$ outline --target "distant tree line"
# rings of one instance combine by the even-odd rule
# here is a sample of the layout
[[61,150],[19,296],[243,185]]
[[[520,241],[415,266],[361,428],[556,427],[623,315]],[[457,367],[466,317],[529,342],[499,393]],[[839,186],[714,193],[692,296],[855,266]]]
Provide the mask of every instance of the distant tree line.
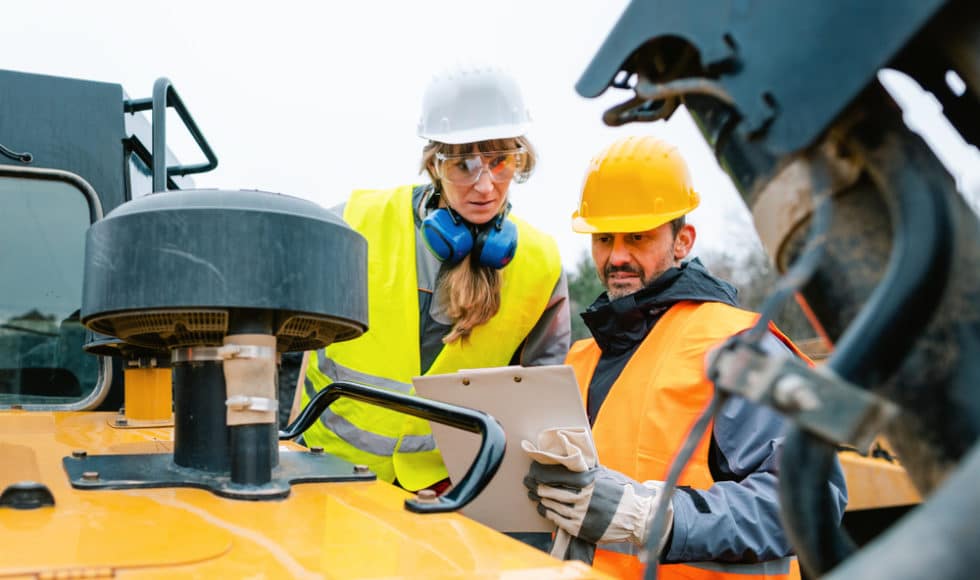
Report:
[[581,254],[574,271],[569,273],[568,279],[572,333],[572,341],[588,338],[590,334],[580,315],[587,307],[591,305],[604,289],[597,275],[590,253],[586,251]]
[[[712,274],[730,282],[737,287],[740,306],[758,312],[764,301],[770,294],[780,274],[772,264],[770,259],[759,246],[739,256],[734,256],[718,251],[709,251],[700,255],[702,261]],[[796,343],[815,337],[816,333],[796,300],[789,298],[775,318],[776,326]]]

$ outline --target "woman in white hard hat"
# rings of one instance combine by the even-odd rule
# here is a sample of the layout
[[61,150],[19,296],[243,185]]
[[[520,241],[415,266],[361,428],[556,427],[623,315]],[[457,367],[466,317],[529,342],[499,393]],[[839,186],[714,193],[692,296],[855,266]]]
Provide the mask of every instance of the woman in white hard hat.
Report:
[[[304,406],[315,393],[334,380],[351,380],[413,394],[412,376],[449,373],[462,369],[499,366],[561,364],[569,347],[570,327],[566,282],[555,240],[510,214],[509,186],[527,179],[535,166],[535,152],[525,135],[530,119],[515,79],[493,66],[459,67],[433,77],[424,95],[418,134],[429,142],[423,148],[421,168],[431,177],[431,184],[408,185],[388,190],[355,191],[343,208],[345,221],[367,238],[369,257],[369,331],[358,339],[334,344],[308,355],[302,398]],[[382,480],[393,481],[409,490],[446,488],[448,476],[426,421],[347,399],[339,399],[304,436],[305,441],[354,463],[368,465]]]

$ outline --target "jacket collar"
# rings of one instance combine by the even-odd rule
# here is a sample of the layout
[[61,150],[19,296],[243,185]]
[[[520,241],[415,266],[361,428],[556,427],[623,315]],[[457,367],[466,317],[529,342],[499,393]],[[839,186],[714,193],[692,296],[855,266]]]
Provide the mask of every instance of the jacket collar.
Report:
[[721,302],[737,307],[737,290],[729,283],[711,275],[696,257],[676,268],[670,268],[646,287],[633,294],[611,301],[605,291],[581,316],[603,353],[615,355],[631,350],[644,340],[660,318],[670,307],[680,301]]

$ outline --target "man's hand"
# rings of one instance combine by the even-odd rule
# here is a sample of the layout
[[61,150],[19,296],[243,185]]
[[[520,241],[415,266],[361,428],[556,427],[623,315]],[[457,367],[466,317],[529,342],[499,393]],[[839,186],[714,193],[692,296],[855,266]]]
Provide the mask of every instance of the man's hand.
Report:
[[[641,484],[616,471],[601,466],[581,472],[573,472],[560,465],[545,465],[534,461],[524,481],[531,499],[538,502],[538,511],[568,533],[588,542],[603,543],[629,541],[640,546],[644,545],[650,520],[661,498],[662,482],[652,481]],[[658,544],[661,550],[669,534],[673,520],[672,506],[668,504],[668,525]]]

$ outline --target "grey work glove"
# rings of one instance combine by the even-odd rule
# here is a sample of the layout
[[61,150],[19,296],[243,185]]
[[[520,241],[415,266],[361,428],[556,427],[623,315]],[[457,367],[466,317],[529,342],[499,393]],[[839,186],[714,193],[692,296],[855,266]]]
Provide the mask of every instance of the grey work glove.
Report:
[[[544,465],[561,466],[571,472],[584,472],[596,467],[596,453],[589,429],[581,427],[548,428],[538,434],[535,442],[524,440],[521,444],[523,451],[534,461]],[[596,544],[575,537],[560,527],[556,531],[554,541],[550,552],[552,556],[564,560],[579,560],[589,564],[593,562]]]
[[[524,481],[532,500],[538,502],[538,512],[570,534],[591,543],[630,542],[644,547],[651,518],[662,496],[663,482],[651,481],[641,484],[614,470],[601,466],[581,472],[572,472],[560,465],[545,465],[534,461]],[[673,505],[668,504],[668,525],[658,541],[658,549],[662,550],[673,524]]]

